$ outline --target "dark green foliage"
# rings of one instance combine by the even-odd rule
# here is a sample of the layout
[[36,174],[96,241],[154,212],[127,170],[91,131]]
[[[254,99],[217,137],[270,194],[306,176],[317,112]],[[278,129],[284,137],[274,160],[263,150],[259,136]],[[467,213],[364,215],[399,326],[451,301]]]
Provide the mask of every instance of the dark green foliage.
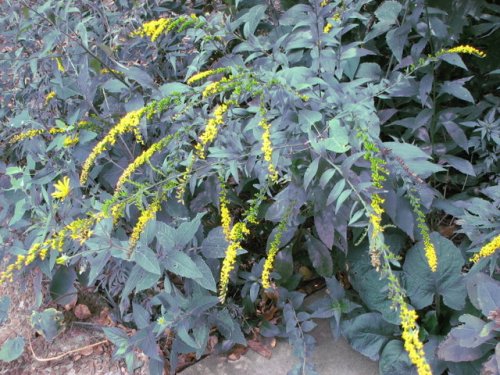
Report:
[[[92,225],[86,242],[68,235],[62,249],[65,259],[54,248],[25,267],[40,267],[51,286],[45,301],[64,305],[74,302],[82,285],[106,297],[117,322],[138,329],[131,338],[120,328],[103,328],[115,348],[115,358],[125,360],[130,371],[138,365],[133,351],[139,349],[149,357],[151,373],[161,373],[166,359],[173,374],[180,353],[203,355],[211,335],[218,335],[217,351],[226,351],[259,329],[261,335],[287,338],[299,360],[290,373],[315,374],[312,362],[314,319],[329,319],[333,337],[344,335],[355,349],[380,363],[381,374],[415,373],[401,340],[400,317],[388,295],[388,281],[382,278],[369,252],[370,200],[375,192],[363,136],[377,147],[389,173],[379,194],[384,198],[382,222],[393,273],[406,289],[409,304],[417,310],[428,362],[435,373],[472,374],[482,369],[498,369],[498,315],[499,311],[498,252],[472,266],[467,259],[499,234],[500,200],[498,156],[500,149],[498,42],[499,6],[488,1],[462,0],[453,6],[443,1],[285,1],[276,7],[253,1],[217,2],[101,2],[49,0],[29,3],[4,1],[0,6],[0,38],[11,43],[0,55],[1,116],[0,167],[0,223],[1,255],[28,256],[32,245],[50,240],[77,219],[92,218],[121,204],[124,212],[116,221],[106,217]],[[231,216],[236,224],[260,198],[249,236],[242,241],[224,305],[217,298],[221,261],[229,247],[221,225],[221,189],[226,189]],[[163,99],[152,114],[141,120],[138,129],[146,145],[138,144],[131,134],[123,134],[93,164],[87,184],[78,183],[84,161],[95,146],[126,113]],[[194,13],[201,22],[160,36],[155,42],[129,34],[149,20]],[[216,107],[234,100],[215,139],[206,149],[206,159],[194,158],[194,147]],[[282,218],[288,217],[272,272],[275,289],[263,291],[261,278],[266,256]],[[166,136],[173,139],[137,169],[118,194],[114,189],[120,174],[149,146]],[[438,272],[430,271],[413,202],[418,200],[438,256]],[[34,328],[51,341],[63,326],[56,309],[34,314]],[[261,113],[271,126],[272,162],[279,175],[278,183],[270,183],[262,149]],[[296,291],[312,280],[324,279],[330,295],[306,308],[303,303],[306,294]],[[159,198],[161,207],[142,229],[136,247],[129,247],[129,238],[141,215]],[[6,342],[0,350],[1,360],[10,361],[20,356],[25,342],[20,337]],[[206,85],[232,75],[236,84],[228,91],[202,96]],[[52,198],[53,184],[65,175],[71,179],[71,193],[64,201]],[[467,43],[485,52],[488,57],[439,51]],[[225,71],[188,86],[187,80],[199,71],[225,67]],[[181,204],[174,190],[191,166]],[[42,133],[14,143],[13,138],[35,128]],[[0,300],[0,321],[5,320],[9,302]],[[281,320],[265,314],[269,306],[281,310]],[[68,146],[68,137],[79,141]]]

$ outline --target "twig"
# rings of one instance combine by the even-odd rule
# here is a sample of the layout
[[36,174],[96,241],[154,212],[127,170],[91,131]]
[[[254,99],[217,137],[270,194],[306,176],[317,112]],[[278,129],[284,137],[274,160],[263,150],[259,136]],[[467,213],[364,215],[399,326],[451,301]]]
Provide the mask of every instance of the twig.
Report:
[[106,339],[93,344],[92,344],[65,352],[57,356],[44,358],[41,358],[36,355],[33,349],[31,339],[31,335],[29,338],[29,344],[32,355],[32,356],[36,361],[41,362],[48,362],[61,359],[66,356],[70,354],[75,353],[80,351],[98,346],[106,343],[110,341]]

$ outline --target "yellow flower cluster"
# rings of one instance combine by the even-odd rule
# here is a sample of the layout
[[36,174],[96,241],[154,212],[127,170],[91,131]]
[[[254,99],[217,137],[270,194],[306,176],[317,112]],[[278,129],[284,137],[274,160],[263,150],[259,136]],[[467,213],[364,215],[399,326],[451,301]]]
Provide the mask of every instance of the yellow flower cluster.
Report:
[[45,104],[47,104],[53,99],[57,96],[56,95],[55,91],[50,91],[45,97]]
[[70,180],[68,176],[64,176],[62,180],[60,180],[54,184],[55,191],[51,194],[53,198],[60,199],[63,201],[69,194],[71,189],[70,186]]
[[143,210],[140,215],[136,224],[133,229],[132,233],[129,240],[129,250],[132,251],[136,246],[138,241],[148,222],[155,217],[156,213],[161,209],[161,198],[156,198],[147,209]]
[[130,36],[138,36],[143,37],[145,36],[149,37],[152,42],[156,41],[158,38],[167,28],[171,21],[171,19],[167,18],[161,18],[159,19],[150,21],[145,23],[137,30],[131,33]]
[[208,121],[204,131],[200,136],[199,142],[194,147],[196,151],[197,156],[201,159],[205,159],[205,152],[204,147],[208,144],[212,142],[217,136],[219,127],[224,123],[224,115],[228,110],[230,105],[235,102],[229,101],[228,103],[224,103],[216,107],[214,111],[214,116],[210,119]]
[[494,239],[487,244],[481,248],[481,250],[473,256],[470,260],[471,262],[475,263],[479,261],[481,259],[490,256],[494,254],[496,250],[500,248],[500,235],[497,235]]
[[321,7],[324,7],[328,5],[329,1],[327,0],[323,0],[320,4]]
[[326,34],[330,32],[333,27],[333,25],[331,23],[327,22],[328,23],[324,26],[323,30],[323,34],[324,33]]
[[432,271],[435,272],[437,271],[438,261],[437,253],[433,244],[430,238],[429,229],[427,226],[425,219],[425,215],[421,209],[419,204],[413,206],[417,216],[417,225],[423,238],[425,255],[429,266]]
[[181,32],[194,24],[196,28],[203,24],[194,13],[188,17],[183,15],[176,18],[177,19],[162,18],[144,23],[140,28],[130,34],[131,37],[136,36],[145,37],[145,36],[149,37],[152,42],[156,41],[161,34],[165,32],[169,32],[177,28],[178,32]]
[[404,343],[404,347],[411,361],[416,367],[419,375],[433,375],[430,367],[426,360],[422,342],[420,341],[418,336],[419,332],[416,322],[418,317],[415,311],[408,309],[407,304],[403,302],[400,307],[400,313],[401,323],[403,330],[402,336]]
[[467,54],[475,55],[482,58],[486,57],[486,53],[472,46],[468,45],[461,45],[448,49],[443,49],[436,53],[436,57],[446,54],[456,53]]
[[268,163],[268,171],[271,181],[276,182],[278,179],[278,173],[275,167],[272,163],[272,158],[273,150],[272,143],[270,137],[270,130],[271,126],[266,119],[262,119],[259,123],[259,125],[264,131],[262,135],[262,145],[261,150],[264,156],[264,160]]
[[384,199],[379,196],[381,195],[374,193],[371,198],[371,206],[373,213],[369,217],[372,230],[371,238],[374,239],[383,232],[383,228],[381,224],[382,215],[384,211],[381,205],[384,203]]
[[98,213],[87,218],[77,219],[72,222],[65,227],[65,231],[69,232],[69,237],[78,242],[82,245],[90,238],[93,232],[92,228],[106,216],[102,213]]
[[66,132],[66,130],[65,129],[57,128],[50,128],[49,130],[41,129],[34,129],[23,132],[12,137],[12,139],[8,142],[12,144],[27,139],[31,139],[37,136],[47,133],[53,135]]
[[263,288],[266,289],[271,287],[270,275],[274,267],[274,262],[277,254],[280,248],[281,241],[284,230],[285,232],[288,217],[286,216],[279,224],[275,236],[272,241],[269,248],[268,255],[264,264],[263,270],[261,278]]
[[62,63],[62,59],[60,57],[56,57],[58,58],[55,58],[57,66],[57,69],[62,73],[66,72],[65,71],[64,65]]
[[115,69],[103,68],[100,70],[100,74],[104,75],[106,74],[113,73],[117,75],[123,74],[123,73]]
[[231,218],[228,206],[230,204],[229,203],[226,196],[226,192],[224,188],[222,188],[219,199],[220,200],[221,222],[221,223],[226,240],[229,242],[231,233]]
[[187,183],[190,176],[192,172],[193,166],[195,160],[194,157],[190,156],[190,159],[185,171],[181,173],[180,179],[179,177],[176,193],[176,197],[178,202],[182,204],[184,202],[183,198],[186,191]]
[[77,240],[82,244],[90,237],[92,233],[91,228],[98,222],[104,218],[103,213],[97,213],[85,219],[78,219],[67,225],[50,238],[40,243],[35,243],[31,246],[26,255],[18,255],[15,262],[7,267],[6,271],[0,273],[0,284],[1,284],[7,281],[13,281],[13,270],[21,270],[23,266],[27,266],[35,261],[37,257],[43,261],[47,256],[50,250],[54,250],[60,253],[62,252],[65,241],[65,237],[69,234],[72,239]]
[[170,135],[163,138],[159,141],[153,144],[147,149],[140,154],[132,163],[128,165],[119,178],[116,185],[115,191],[121,190],[124,184],[135,171],[141,166],[150,160],[151,157],[157,152],[158,152],[168,145],[173,137],[174,136]]
[[76,134],[75,136],[69,136],[65,137],[64,141],[63,143],[64,147],[71,147],[79,143],[79,138]]
[[118,136],[127,132],[133,131],[136,136],[136,138],[139,143],[143,143],[143,141],[138,128],[140,121],[147,108],[143,107],[139,109],[128,113],[120,120],[116,126],[112,128],[109,132],[94,148],[83,164],[80,180],[81,184],[84,184],[87,180],[89,175],[90,169],[99,155],[108,149],[108,146],[114,145]]
[[238,248],[241,248],[241,243],[244,239],[250,232],[245,222],[238,222],[233,226],[228,239],[229,245],[226,251],[222,266],[220,275],[219,298],[220,302],[224,303],[227,293],[229,282],[230,276],[230,272],[234,269],[236,261]]
[[213,75],[218,74],[227,73],[228,69],[224,67],[219,68],[200,72],[195,74],[188,79],[187,82],[190,85]]
[[[371,177],[372,183],[375,188],[379,189],[383,188],[383,183],[388,173],[387,169],[384,166],[386,161],[374,155],[380,151],[376,145],[366,139],[363,139],[363,144],[366,150],[364,158],[370,161]],[[382,215],[384,211],[382,206],[384,199],[377,193],[373,193],[371,199],[371,204],[372,212],[369,216],[371,227],[371,238],[374,239],[380,235],[383,231],[383,227],[381,225]]]

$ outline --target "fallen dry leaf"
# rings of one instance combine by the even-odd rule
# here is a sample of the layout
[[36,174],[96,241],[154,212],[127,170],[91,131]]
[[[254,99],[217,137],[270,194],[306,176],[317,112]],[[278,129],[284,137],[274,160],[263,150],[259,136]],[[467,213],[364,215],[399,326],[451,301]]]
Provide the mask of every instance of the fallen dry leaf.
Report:
[[89,318],[92,315],[88,307],[89,306],[87,306],[83,304],[79,304],[75,306],[74,313],[76,317],[77,318],[81,320],[85,320]]
[[248,342],[247,340],[248,347],[260,355],[268,359],[272,358],[272,351],[266,345],[261,342],[257,340],[249,340]]

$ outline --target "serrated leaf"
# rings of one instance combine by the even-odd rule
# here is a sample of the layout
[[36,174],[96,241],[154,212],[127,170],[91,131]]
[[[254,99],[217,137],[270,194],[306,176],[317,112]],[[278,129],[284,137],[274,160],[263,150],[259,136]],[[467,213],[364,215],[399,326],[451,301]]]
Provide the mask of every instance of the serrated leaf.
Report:
[[133,260],[138,264],[146,271],[157,275],[161,275],[161,271],[158,258],[154,252],[147,246],[139,243],[137,247],[134,252]]
[[393,24],[397,22],[398,16],[402,9],[402,5],[396,1],[388,0],[390,1],[384,1],[375,11],[375,15],[379,21],[388,24]]
[[209,267],[202,258],[199,256],[194,258],[194,261],[198,269],[202,275],[202,277],[193,279],[194,281],[206,289],[217,293],[217,288],[215,280],[212,272]]
[[350,148],[347,129],[337,119],[333,119],[329,121],[329,138],[320,141],[319,143],[324,146],[327,150],[332,151],[338,153],[343,153],[349,150]]
[[194,279],[198,279],[203,277],[202,273],[199,271],[197,266],[189,256],[183,252],[174,250],[168,253],[166,258],[163,260],[163,264],[167,270],[176,274],[180,276],[189,278]]
[[207,258],[224,258],[228,243],[225,238],[222,227],[218,227],[211,230],[208,235],[203,241],[201,245],[201,251],[203,255]]

